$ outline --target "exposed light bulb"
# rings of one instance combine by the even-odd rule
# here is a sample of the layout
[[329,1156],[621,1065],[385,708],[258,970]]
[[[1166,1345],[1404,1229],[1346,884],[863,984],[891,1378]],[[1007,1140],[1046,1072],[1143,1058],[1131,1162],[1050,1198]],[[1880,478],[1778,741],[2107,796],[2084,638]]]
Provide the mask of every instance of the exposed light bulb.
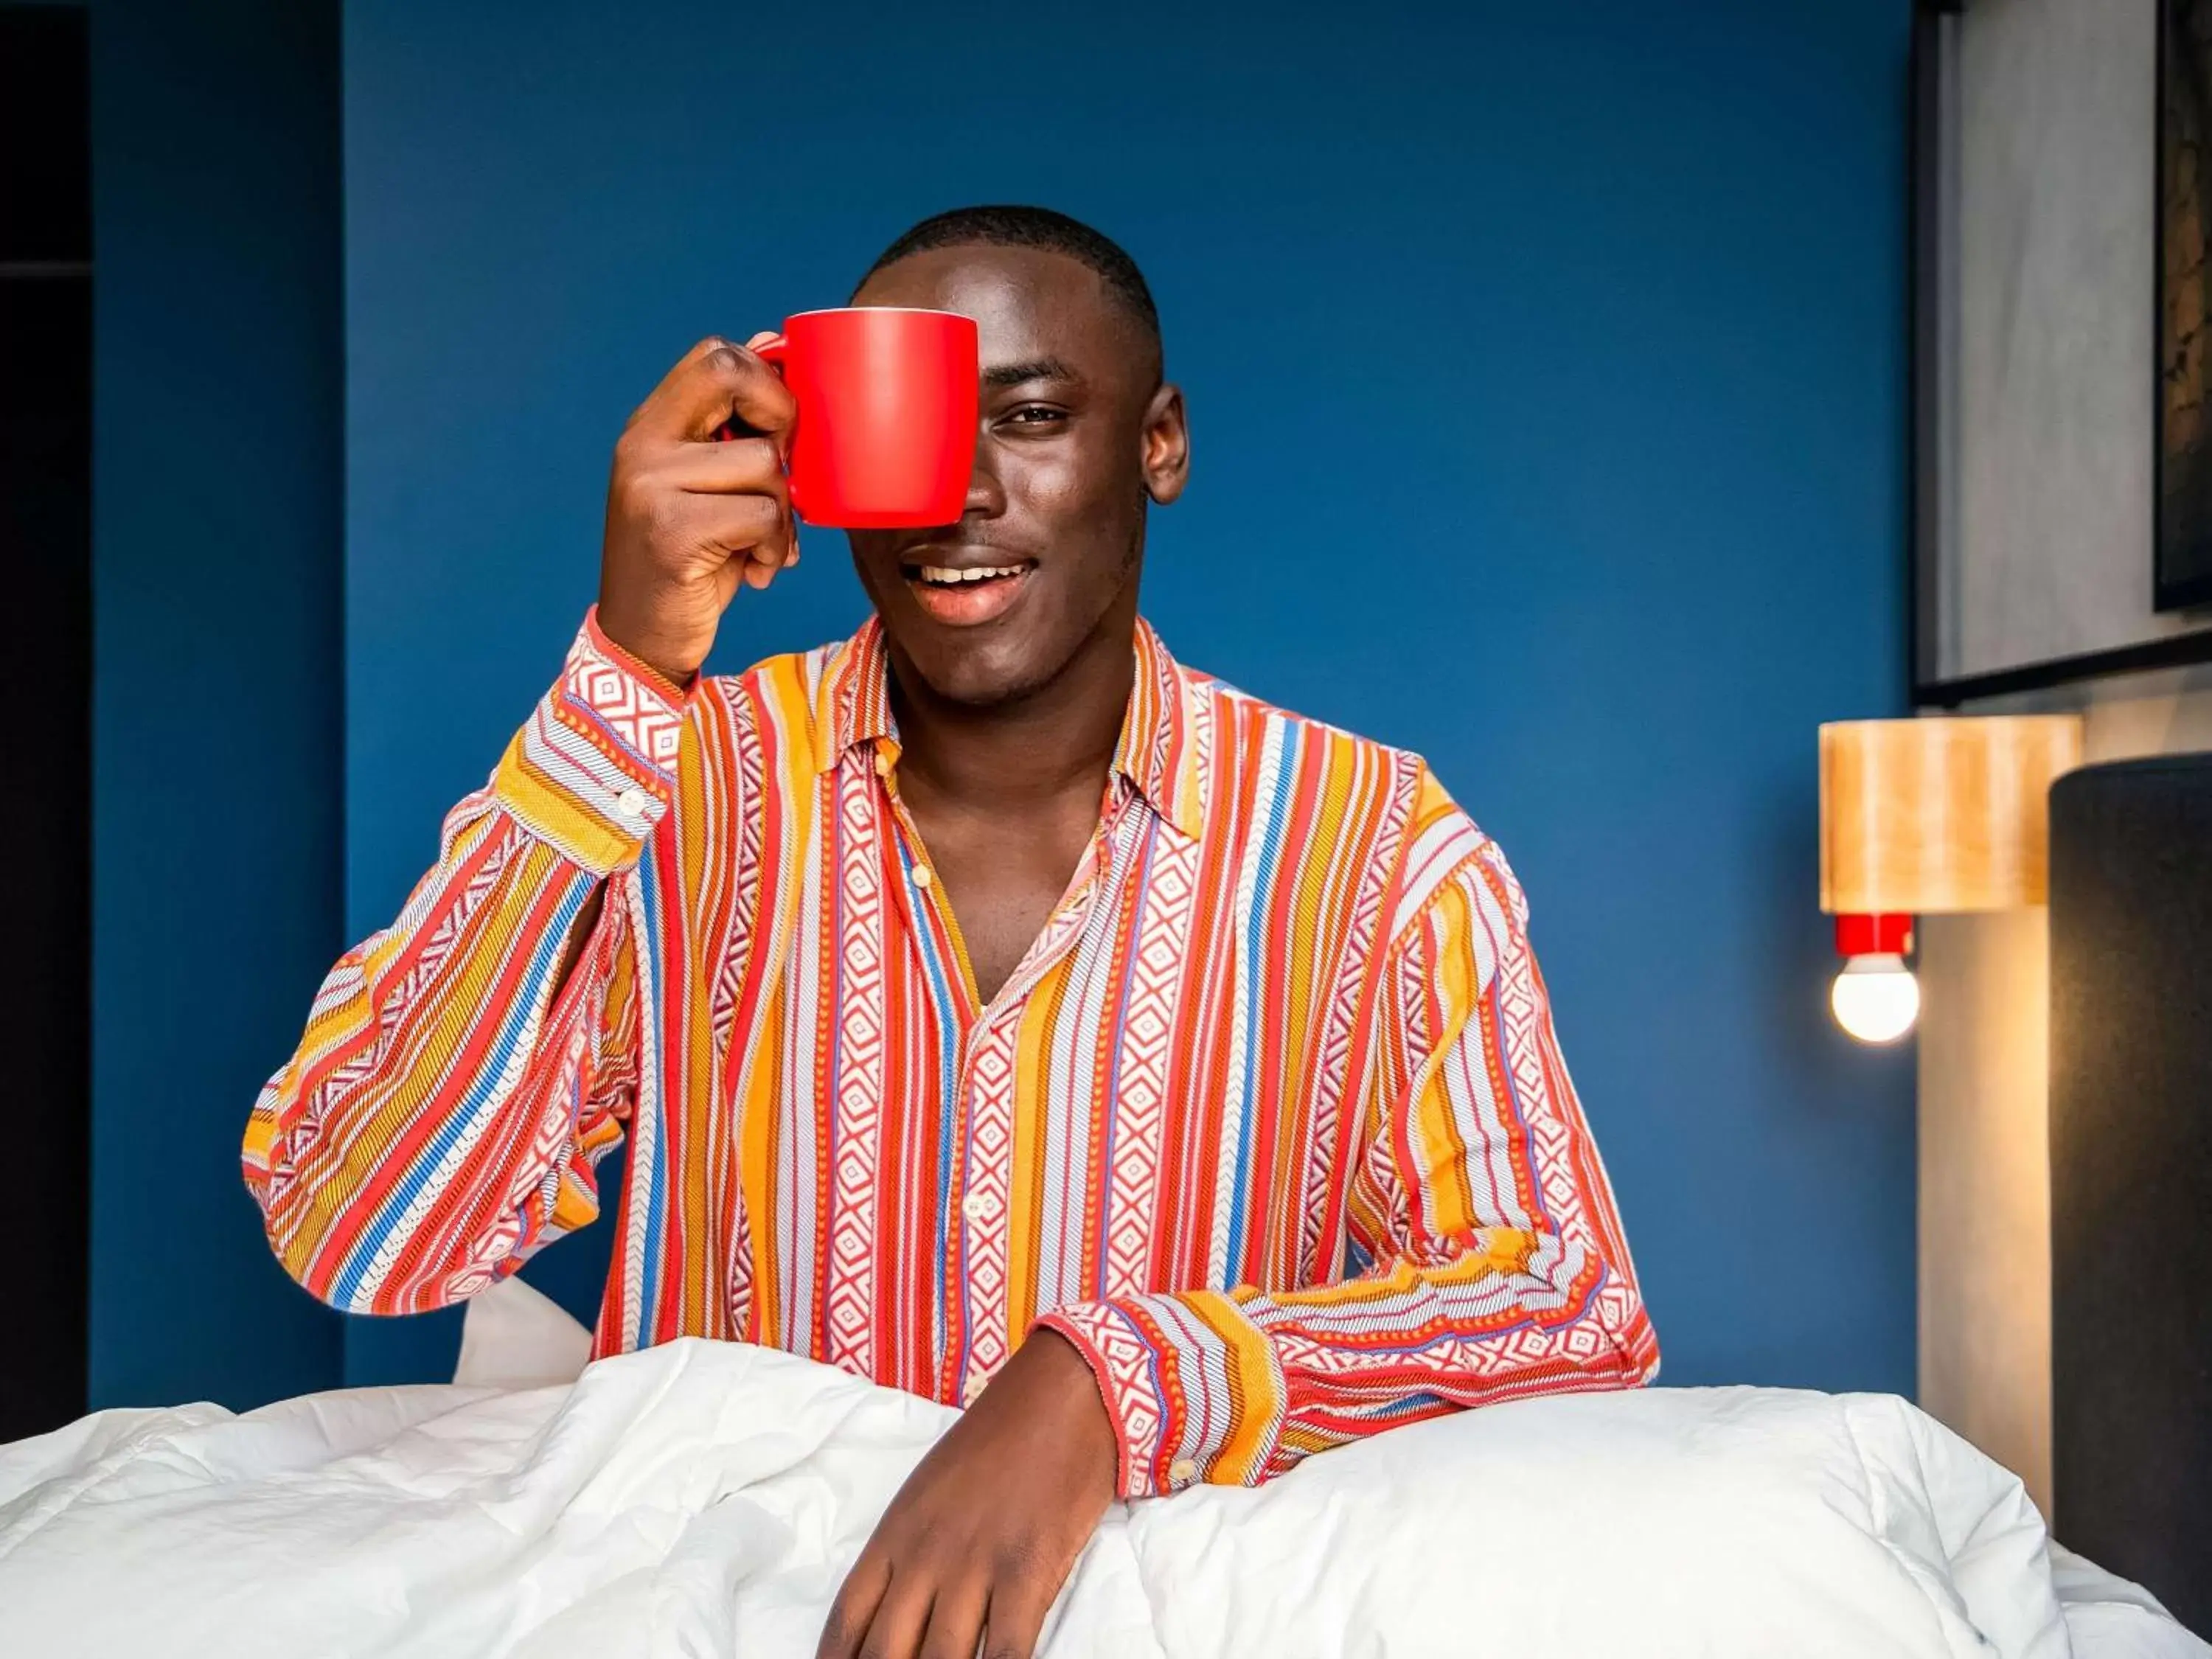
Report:
[[1901,1037],[1914,1025],[1921,998],[1916,979],[1899,954],[1863,954],[1850,957],[1832,986],[1832,1007],[1840,1026],[1856,1039],[1868,1043],[1886,1043]]

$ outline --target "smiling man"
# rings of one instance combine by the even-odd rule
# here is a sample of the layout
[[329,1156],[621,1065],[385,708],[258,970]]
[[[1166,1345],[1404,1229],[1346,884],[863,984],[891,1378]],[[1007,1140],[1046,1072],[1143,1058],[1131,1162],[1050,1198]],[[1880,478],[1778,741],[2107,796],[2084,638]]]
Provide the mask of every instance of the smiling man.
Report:
[[[301,1284],[350,1312],[400,1314],[458,1302],[600,1212],[594,1164],[629,1137],[599,1354],[694,1335],[774,1344],[968,1410],[908,1479],[843,1585],[822,1641],[834,1656],[1023,1655],[1109,1502],[1269,1479],[1317,1450],[1439,1413],[1532,1394],[1638,1384],[1658,1358],[1605,1176],[1561,1058],[1510,867],[1417,758],[1274,709],[1176,662],[1138,614],[1147,512],[1182,492],[1190,460],[1182,394],[1166,380],[1154,303],[1128,256],[1088,227],[1042,209],[983,207],[926,221],[877,261],[854,303],[951,309],[979,322],[984,386],[972,481],[958,524],[849,537],[875,614],[850,641],[719,678],[698,672],[739,586],[764,587],[798,558],[780,459],[794,410],[781,380],[750,350],[711,338],[690,352],[633,416],[615,452],[599,597],[555,684],[482,789],[447,817],[439,859],[393,924],[343,957],[317,997],[302,1045],[256,1104],[244,1160],[276,1253]],[[732,418],[766,436],[713,442]]]

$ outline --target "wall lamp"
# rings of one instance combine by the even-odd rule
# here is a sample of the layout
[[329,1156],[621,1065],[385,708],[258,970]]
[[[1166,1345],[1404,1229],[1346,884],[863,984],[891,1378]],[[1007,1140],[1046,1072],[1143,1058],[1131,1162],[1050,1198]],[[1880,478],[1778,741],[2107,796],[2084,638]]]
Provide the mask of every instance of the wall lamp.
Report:
[[1908,963],[1916,916],[2039,906],[2046,901],[2049,787],[2057,775],[2081,763],[2083,737],[2081,717],[2067,714],[1881,720],[1830,723],[1820,726],[1821,909],[1834,916],[1837,948],[1846,961],[1832,986],[1831,1005],[1841,1027],[1863,1042],[1889,1042],[1910,1031],[1918,1014],[1919,989]]

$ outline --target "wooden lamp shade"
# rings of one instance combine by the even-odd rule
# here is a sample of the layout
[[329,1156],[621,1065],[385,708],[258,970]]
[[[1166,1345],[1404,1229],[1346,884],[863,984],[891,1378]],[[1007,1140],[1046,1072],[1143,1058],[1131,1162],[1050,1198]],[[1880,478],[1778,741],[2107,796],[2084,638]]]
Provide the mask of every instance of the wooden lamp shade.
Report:
[[1842,916],[1893,916],[1999,909],[2045,902],[2048,865],[2047,793],[2055,777],[2081,763],[2082,720],[2069,714],[1879,720],[1824,724],[1820,727],[1821,909]]

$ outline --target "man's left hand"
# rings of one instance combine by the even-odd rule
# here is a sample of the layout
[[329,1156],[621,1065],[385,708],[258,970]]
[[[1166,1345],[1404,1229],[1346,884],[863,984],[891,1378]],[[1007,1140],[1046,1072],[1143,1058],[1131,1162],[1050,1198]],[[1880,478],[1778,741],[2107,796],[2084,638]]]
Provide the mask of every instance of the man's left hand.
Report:
[[1054,1598],[1115,1493],[1118,1448],[1090,1366],[1069,1342],[1047,1329],[1035,1332],[908,1478],[849,1573],[831,1609],[817,1652],[821,1659],[973,1659],[988,1630],[985,1659],[1029,1659]]

